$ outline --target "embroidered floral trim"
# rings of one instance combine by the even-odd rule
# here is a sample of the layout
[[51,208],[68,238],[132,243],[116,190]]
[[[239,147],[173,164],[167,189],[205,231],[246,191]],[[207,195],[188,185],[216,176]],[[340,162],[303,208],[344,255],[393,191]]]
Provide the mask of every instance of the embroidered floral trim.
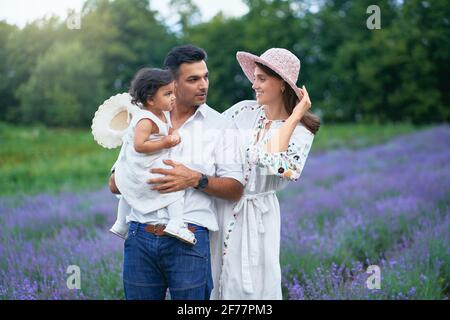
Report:
[[300,150],[294,142],[290,143],[287,150],[283,152],[273,153],[268,153],[263,150],[262,145],[268,142],[269,137],[265,137],[259,142],[257,141],[259,132],[265,128],[270,121],[265,116],[263,111],[258,120],[255,131],[253,135],[253,141],[246,151],[246,163],[247,167],[244,173],[244,180],[246,184],[249,180],[253,165],[268,168],[269,172],[274,175],[288,180],[295,181],[300,177],[303,159],[306,159],[306,152],[309,148],[308,144],[302,154],[303,158],[300,157]]
[[[295,181],[300,177],[303,161],[307,156],[300,157],[299,152],[300,151],[296,144],[293,141],[288,147],[287,151],[275,153],[269,153],[264,151],[261,145],[259,144],[249,148],[249,160],[260,167],[266,167],[271,174],[290,180]],[[306,150],[310,146],[306,145]]]
[[235,212],[233,215],[233,220],[228,224],[226,233],[223,244],[224,244],[223,255],[224,257],[226,254],[229,242],[230,236],[230,235],[232,232],[236,223],[237,215]]
[[261,108],[261,106],[257,104],[253,104],[251,105],[245,105],[241,107],[236,109],[231,115],[232,120],[233,119],[239,115],[242,111],[247,110],[251,110],[251,111],[255,110],[259,108]]
[[[229,244],[230,236],[236,224],[237,217],[237,213],[233,213],[233,218],[230,222],[227,227],[227,230],[225,236],[223,240],[222,261],[221,271],[222,270],[223,270],[224,266],[225,259],[224,259],[227,253]],[[219,278],[219,289],[218,287],[219,297],[223,296],[222,295],[222,275],[223,273],[221,272]]]

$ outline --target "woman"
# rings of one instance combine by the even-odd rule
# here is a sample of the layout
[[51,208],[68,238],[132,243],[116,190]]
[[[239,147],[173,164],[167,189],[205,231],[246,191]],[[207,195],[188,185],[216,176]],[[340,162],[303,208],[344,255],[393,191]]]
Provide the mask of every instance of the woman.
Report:
[[282,299],[281,282],[281,270],[279,260],[280,236],[280,208],[275,192],[284,188],[290,182],[299,178],[305,164],[314,136],[320,125],[319,119],[308,111],[311,105],[306,87],[297,88],[296,83],[300,68],[300,60],[286,49],[271,48],[259,57],[245,52],[237,52],[237,59],[245,74],[252,83],[256,94],[256,101],[242,101],[233,106],[225,112],[226,116],[234,121],[241,135],[245,179],[246,185],[244,194],[238,204],[218,200],[218,217],[221,224],[221,233],[217,232],[211,235],[214,287],[212,299]]

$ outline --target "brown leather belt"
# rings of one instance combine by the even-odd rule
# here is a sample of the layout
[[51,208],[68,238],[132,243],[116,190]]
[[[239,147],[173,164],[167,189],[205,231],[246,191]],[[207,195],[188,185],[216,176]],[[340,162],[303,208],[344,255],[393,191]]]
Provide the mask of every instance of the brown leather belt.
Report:
[[[165,235],[164,232],[163,232],[166,226],[167,225],[160,225],[162,224],[154,225],[148,224],[144,229],[145,231],[156,235],[159,236]],[[188,226],[188,230],[189,230],[194,233],[196,229],[192,226]]]

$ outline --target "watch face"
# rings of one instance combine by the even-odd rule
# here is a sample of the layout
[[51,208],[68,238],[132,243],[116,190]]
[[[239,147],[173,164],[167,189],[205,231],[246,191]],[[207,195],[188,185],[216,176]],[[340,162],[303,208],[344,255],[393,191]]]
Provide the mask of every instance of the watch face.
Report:
[[199,188],[202,189],[206,187],[208,183],[208,179],[206,175],[202,175],[202,179],[201,177],[199,184]]
[[196,189],[204,189],[208,184],[208,177],[206,175],[202,174],[202,175],[197,186],[197,187],[194,188]]

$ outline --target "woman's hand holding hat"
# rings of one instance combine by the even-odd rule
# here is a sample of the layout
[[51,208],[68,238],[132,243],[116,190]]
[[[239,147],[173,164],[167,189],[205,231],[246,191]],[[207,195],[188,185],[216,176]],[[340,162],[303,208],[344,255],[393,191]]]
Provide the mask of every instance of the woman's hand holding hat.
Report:
[[307,91],[304,85],[302,88],[299,88],[303,96],[299,103],[296,105],[292,113],[292,116],[298,121],[300,121],[304,115],[311,107],[311,103],[308,92]]

